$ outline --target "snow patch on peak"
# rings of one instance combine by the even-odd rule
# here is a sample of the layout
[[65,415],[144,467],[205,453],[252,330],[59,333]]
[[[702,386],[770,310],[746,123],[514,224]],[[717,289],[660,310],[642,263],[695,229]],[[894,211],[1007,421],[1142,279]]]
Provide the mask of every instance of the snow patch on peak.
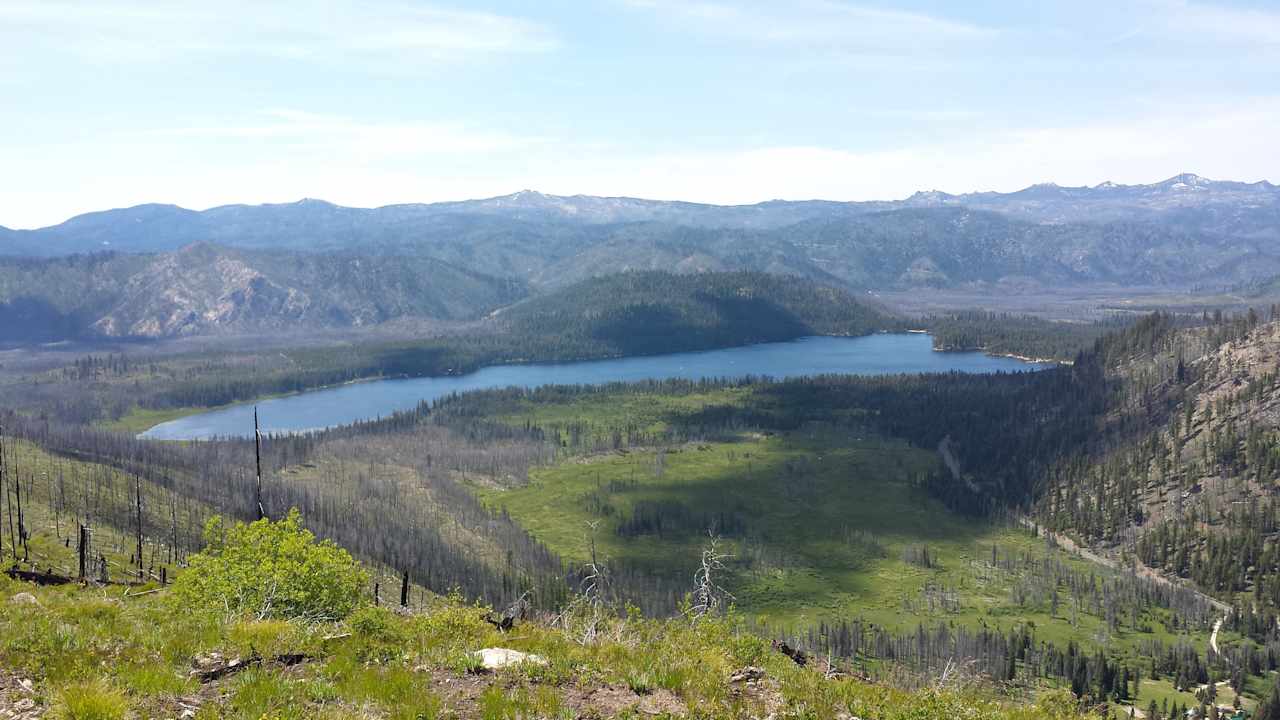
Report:
[[929,190],[927,191],[918,191],[910,196],[909,201],[918,202],[943,202],[954,197],[946,192],[935,190]]
[[1191,173],[1183,173],[1168,179],[1158,185],[1178,190],[1207,187],[1213,184],[1213,181],[1198,175]]

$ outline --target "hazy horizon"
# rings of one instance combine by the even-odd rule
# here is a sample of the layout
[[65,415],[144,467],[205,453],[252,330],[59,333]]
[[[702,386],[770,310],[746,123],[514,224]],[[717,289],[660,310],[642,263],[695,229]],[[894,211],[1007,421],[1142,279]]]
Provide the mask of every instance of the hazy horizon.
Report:
[[[0,226],[13,230],[36,230],[58,225],[81,216],[147,206],[170,206],[198,212],[229,206],[257,206],[297,204],[309,201],[322,202],[339,207],[374,210],[382,208],[406,205],[421,205],[490,200],[510,197],[524,193],[535,193],[544,197],[565,198],[584,197],[661,202],[686,202],[726,207],[755,205],[772,202],[899,202],[909,199],[911,195],[881,200],[874,199],[792,198],[769,198],[743,203],[704,203],[677,198],[662,198],[627,196],[606,196],[589,193],[576,193],[569,195],[543,192],[534,188],[522,188],[511,192],[493,196],[448,198],[438,200],[367,205],[348,205],[323,198],[306,197],[275,202],[241,201],[198,207],[161,202],[145,202],[127,206],[86,209],[54,223],[29,227],[20,227],[0,222]],[[1104,180],[1091,184],[1070,186],[1050,181],[1036,183],[1010,191],[980,190],[968,191],[975,194],[987,192],[1013,192],[1038,186],[1056,186],[1068,189],[1097,188],[1111,181]],[[1268,183],[1275,185],[1268,177],[1255,180],[1243,180],[1235,178],[1204,178],[1216,182]],[[1187,172],[1156,180],[1121,185],[1135,186],[1154,185],[1182,175],[1198,175],[1198,173]],[[939,191],[934,188],[922,188],[912,193]]]
[[1280,154],[1274,126],[1280,103],[1280,9],[1260,1],[1137,0],[1035,3],[799,0],[784,6],[747,0],[445,3],[403,2],[151,3],[115,0],[88,5],[62,0],[0,0],[0,88],[18,110],[0,114],[0,153],[7,171],[0,181],[0,215],[8,228],[44,227],[85,212],[155,202],[194,208],[312,198],[361,207],[501,196],[526,187],[557,195],[621,196],[722,204],[749,204],[771,199],[894,200],[920,190],[1009,192],[1044,181],[1066,186],[1151,183],[1183,172],[1249,182],[1274,177]]

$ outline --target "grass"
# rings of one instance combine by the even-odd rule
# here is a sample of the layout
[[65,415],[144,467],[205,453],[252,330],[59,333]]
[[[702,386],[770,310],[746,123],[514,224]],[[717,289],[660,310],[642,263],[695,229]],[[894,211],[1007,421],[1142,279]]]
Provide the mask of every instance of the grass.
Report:
[[[0,580],[0,666],[40,678],[50,699],[77,683],[103,682],[104,693],[121,693],[133,714],[170,715],[175,697],[200,690],[185,676],[194,655],[215,650],[232,654],[305,652],[316,659],[300,669],[267,667],[238,675],[204,706],[201,717],[453,717],[465,706],[467,717],[557,716],[580,700],[570,688],[620,687],[639,698],[669,693],[687,706],[718,708],[705,717],[735,717],[739,709],[723,679],[743,664],[766,664],[798,717],[831,717],[842,710],[866,718],[970,716],[996,718],[1044,717],[966,693],[904,694],[871,685],[823,682],[780,661],[747,627],[794,628],[833,618],[859,618],[902,631],[933,621],[1000,628],[1034,624],[1038,640],[1105,644],[1121,655],[1133,655],[1144,637],[1173,641],[1159,609],[1143,616],[1149,630],[1108,632],[1105,621],[1085,610],[1073,618],[1065,601],[1055,614],[1045,601],[1015,601],[1012,596],[1025,576],[990,563],[991,552],[1061,561],[1081,572],[1109,572],[1049,547],[1022,530],[956,516],[912,486],[912,479],[937,468],[936,454],[895,441],[822,425],[787,433],[749,434],[708,442],[564,456],[558,464],[535,470],[528,486],[504,489],[492,483],[473,488],[488,504],[502,507],[549,547],[576,563],[587,557],[589,522],[601,554],[688,586],[710,524],[719,524],[732,560],[724,582],[737,598],[738,620],[700,624],[632,619],[598,641],[582,646],[562,630],[530,625],[511,635],[497,635],[474,607],[437,599],[430,612],[410,618],[364,609],[339,627],[237,618],[187,617],[165,602],[166,592],[126,600],[119,590],[39,590],[41,608],[27,619],[5,601],[19,586]],[[663,432],[672,416],[747,399],[750,388],[728,388],[677,396],[622,392],[505,409],[498,417],[512,424],[532,423],[605,447],[617,427],[630,427],[651,435]],[[464,684],[474,678],[473,650],[498,644],[544,655],[549,665],[502,676],[461,700],[439,677]],[[102,478],[107,497],[128,499],[132,481],[113,471],[51,457],[29,444],[13,443],[24,468]],[[28,511],[40,564],[70,565],[71,553],[54,533],[48,497],[35,497]],[[128,530],[99,528],[111,562],[126,564],[131,547]],[[663,531],[620,533],[618,528],[658,507]],[[326,460],[288,470],[324,482]],[[143,485],[147,508],[167,509],[161,489]],[[902,714],[918,707],[956,714]],[[907,557],[927,549],[928,567]],[[348,633],[350,637],[328,644],[317,638]],[[930,603],[940,594],[956,599],[952,604]]]
[[129,709],[129,703],[126,695],[100,678],[92,681],[68,685],[59,691],[57,702],[54,708],[53,717],[60,720],[124,720]]
[[[110,524],[111,518],[128,518],[127,524],[132,526],[135,506],[135,478],[109,466],[54,455],[29,442],[6,437],[3,442],[8,468],[22,468],[23,475],[30,474],[34,481],[24,485],[24,523],[31,534],[29,545],[32,563],[43,570],[49,568],[66,575],[76,575],[77,523],[83,522],[92,528],[92,555],[107,558],[110,578],[118,580],[134,578],[136,571],[133,560],[137,548],[133,527],[120,527]],[[163,487],[144,479],[141,483],[144,524],[147,534],[144,540],[144,564],[149,572],[159,573],[161,565],[173,573],[169,543],[175,509],[180,544],[189,545],[199,538],[204,519],[213,513],[203,503],[176,498]],[[9,557],[13,549],[6,534],[3,553]],[[60,492],[55,479],[63,478]]]
[[216,408],[191,407],[156,409],[143,408],[135,405],[124,415],[117,419],[104,421],[99,425],[105,429],[137,435],[160,424],[192,415],[212,410]]
[[522,399],[495,409],[492,414],[493,420],[519,426],[528,422],[555,429],[563,440],[567,440],[572,427],[584,428],[588,442],[608,442],[615,428],[629,428],[646,433],[656,433],[668,429],[671,416],[690,415],[713,405],[737,405],[747,402],[756,391],[748,386],[691,391],[685,394],[663,394],[650,391],[641,386],[636,388],[611,389],[606,392],[577,396],[568,402],[540,402],[529,399]]
[[[1145,711],[1153,700],[1160,709],[1176,705],[1190,708],[1199,706],[1200,702],[1193,691],[1181,691],[1174,688],[1172,681],[1167,679],[1155,680],[1143,679],[1137,697],[1132,704],[1136,709]],[[1221,707],[1233,707],[1236,694],[1227,683],[1218,687],[1215,704]],[[1246,692],[1252,691],[1258,695],[1265,695],[1270,688],[1265,679],[1249,675],[1248,680],[1260,682],[1264,687],[1246,688]],[[1241,706],[1247,711],[1251,712],[1256,709],[1257,701],[1245,694],[1241,699]]]
[[[755,716],[825,718],[847,713],[869,720],[896,720],[965,717],[993,720],[1077,717],[1075,703],[1060,694],[1044,693],[1039,707],[1026,706],[989,684],[913,693],[855,680],[829,679],[771,650],[744,616],[700,622],[630,618],[608,620],[596,640],[584,643],[574,629],[529,623],[503,635],[483,620],[485,610],[456,598],[436,598],[412,616],[366,606],[339,623],[293,622],[193,613],[189,607],[176,607],[167,587],[148,595],[125,595],[124,588],[34,587],[0,577],[0,669],[36,681],[36,696],[52,717],[176,717],[193,698],[200,707],[197,718],[413,718],[642,717],[673,708],[710,720]],[[661,479],[678,489],[720,477],[719,466],[746,461],[745,448],[752,448],[751,463],[781,463],[832,439],[820,432],[795,436],[755,437],[669,453]],[[866,499],[897,491],[919,506],[909,487],[893,489],[903,472],[930,461],[929,455],[890,441],[864,438],[849,445],[849,456],[829,455],[830,469],[817,474],[832,480],[840,477],[852,497]],[[897,523],[917,537],[928,532],[939,570],[962,568],[948,547],[961,532],[985,538],[970,525],[924,504]],[[206,686],[188,677],[195,658],[213,652],[228,656],[304,654],[310,659],[291,667],[267,663]],[[537,653],[548,664],[476,675],[475,650],[497,646]],[[762,666],[770,678],[768,698],[742,696],[726,681],[730,673],[746,665]],[[545,469],[590,469],[601,463],[644,463],[644,453],[627,453]],[[36,522],[33,547],[58,547],[47,526]],[[872,508],[854,507],[843,513],[861,522],[871,522]],[[858,467],[880,479],[863,487],[852,473]],[[14,603],[12,595],[33,592],[39,605]],[[1032,547],[1037,541],[1015,531],[999,530]],[[890,558],[869,555],[869,567]],[[898,541],[885,532],[883,542],[890,548]],[[777,494],[765,496],[771,504],[787,499]]]
[[[174,408],[145,408],[134,404],[128,412],[117,419],[100,421],[97,425],[105,429],[137,435],[163,423],[194,415],[221,410],[241,405],[285,397],[295,393],[266,393],[249,400],[206,406],[186,406]],[[322,389],[318,387],[311,390]]]
[[[1014,589],[1028,578],[990,563],[993,545],[1000,555],[1059,560],[1078,572],[1106,576],[1111,572],[1048,546],[1025,530],[958,516],[913,486],[912,479],[937,468],[937,455],[899,442],[821,426],[795,432],[741,437],[735,441],[689,444],[663,449],[625,450],[567,459],[554,466],[533,471],[528,486],[506,489],[478,485],[472,489],[489,505],[504,510],[554,551],[574,563],[586,561],[593,539],[598,554],[620,564],[689,584],[711,525],[720,525],[724,551],[732,555],[724,581],[740,610],[761,624],[782,629],[811,625],[824,620],[857,618],[900,631],[935,622],[1004,628],[1033,624],[1039,639],[1065,644],[1069,639],[1134,651],[1139,638],[1176,639],[1164,626],[1165,610],[1149,610],[1142,619],[1147,631],[1109,630],[1106,622],[1086,609],[1073,614],[1066,596],[1055,614],[1047,599],[1014,601]],[[639,512],[660,507],[663,528],[641,533],[622,532]],[[590,426],[608,427],[589,411],[597,407],[614,416],[630,412],[625,405],[594,400],[577,416],[590,418]],[[926,548],[931,558],[928,568],[908,559]],[[653,418],[668,410],[662,399],[643,412]],[[536,418],[542,423],[567,409],[557,408]],[[658,421],[641,416],[637,423],[654,427]],[[1194,641],[1203,646],[1208,632]]]
[[[165,591],[123,599],[119,588],[35,587],[0,576],[0,669],[34,681],[33,699],[54,718],[109,720],[138,717],[177,717],[185,703],[199,706],[197,718],[384,718],[388,719],[646,717],[645,704],[710,720],[766,715],[818,719],[850,714],[869,720],[928,720],[959,717],[987,720],[1078,719],[1075,702],[1062,694],[1046,694],[1035,707],[1001,699],[988,688],[973,687],[909,692],[850,679],[829,678],[817,670],[797,666],[731,617],[706,621],[609,619],[597,640],[582,644],[563,629],[529,622],[504,635],[482,620],[484,609],[447,599],[412,615],[368,607],[340,623],[281,621],[265,627],[245,619],[179,611]],[[249,638],[269,638],[274,650],[306,653],[306,661],[290,666],[267,662],[203,686],[187,677],[195,658],[215,651],[235,657]],[[494,645],[536,653],[547,659],[547,666],[523,666],[481,675],[457,657]],[[740,694],[727,680],[732,671],[748,664],[763,667],[769,680],[757,697]],[[34,594],[38,605],[18,604],[10,599],[20,591]]]

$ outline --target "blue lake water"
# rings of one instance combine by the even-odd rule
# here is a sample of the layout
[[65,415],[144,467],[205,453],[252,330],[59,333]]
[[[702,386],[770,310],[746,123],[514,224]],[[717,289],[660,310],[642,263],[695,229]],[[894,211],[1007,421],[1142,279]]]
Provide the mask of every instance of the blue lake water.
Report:
[[[986,373],[1033,370],[1045,366],[976,352],[934,352],[928,335],[912,334],[881,334],[855,338],[809,337],[789,342],[764,344],[709,351],[553,364],[494,365],[466,375],[369,381],[318,390],[257,402],[262,430],[275,433],[311,430],[381,417],[454,393],[511,386],[532,387],[560,384],[589,384],[675,378],[691,379],[766,376],[777,378],[831,374],[879,375],[905,373],[950,372]],[[245,404],[206,412],[160,424],[140,434],[147,439],[181,440],[253,435],[253,405]]]

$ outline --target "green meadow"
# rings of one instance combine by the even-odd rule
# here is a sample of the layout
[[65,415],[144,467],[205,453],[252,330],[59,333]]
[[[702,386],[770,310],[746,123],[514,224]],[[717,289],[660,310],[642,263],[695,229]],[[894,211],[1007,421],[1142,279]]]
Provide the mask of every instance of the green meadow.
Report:
[[[766,626],[793,628],[831,620],[857,618],[900,631],[938,622],[1005,628],[1031,624],[1040,639],[1063,643],[1073,640],[1129,649],[1141,638],[1177,639],[1165,626],[1166,610],[1144,609],[1140,631],[1110,626],[1087,607],[1075,608],[1064,586],[1058,606],[1018,590],[1034,581],[1023,569],[1026,558],[1061,561],[1077,572],[1102,578],[1113,572],[1051,547],[1027,530],[957,515],[916,487],[913,480],[938,468],[938,455],[893,439],[866,436],[833,427],[815,426],[788,433],[746,434],[732,441],[692,443],[567,457],[556,465],[532,471],[529,484],[517,488],[475,487],[474,491],[488,504],[507,512],[541,541],[572,563],[585,562],[593,543],[599,558],[675,580],[691,579],[711,535],[719,536],[719,549],[728,555],[722,581],[739,610]],[[993,549],[999,558],[1022,557],[1017,569],[992,563]],[[570,411],[555,405],[539,422]],[[625,413],[624,405],[616,404],[610,412]],[[656,415],[661,399],[646,414]],[[1208,635],[1193,638],[1202,647]]]

